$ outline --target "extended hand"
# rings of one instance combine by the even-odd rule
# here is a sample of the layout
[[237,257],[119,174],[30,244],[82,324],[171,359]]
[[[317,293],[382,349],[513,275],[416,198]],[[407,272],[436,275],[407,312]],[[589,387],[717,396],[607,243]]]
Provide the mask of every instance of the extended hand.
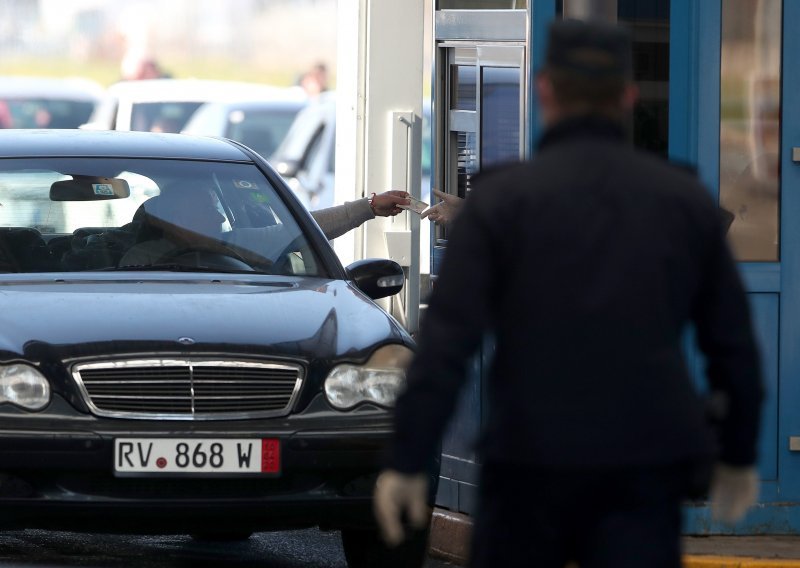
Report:
[[457,215],[462,205],[464,200],[458,196],[449,194],[433,189],[433,193],[442,201],[431,207],[421,214],[421,218],[428,218],[435,223],[445,225],[451,222]]
[[406,536],[403,526],[403,513],[407,514],[409,524],[414,528],[421,529],[425,527],[430,516],[430,510],[427,503],[428,481],[426,474],[406,475],[393,470],[385,470],[379,476],[376,483],[373,505],[375,515],[383,537],[387,544],[391,546],[396,546],[402,542]]
[[398,205],[410,205],[408,192],[396,190],[390,190],[379,194],[376,194],[372,200],[372,209],[376,216],[393,216],[398,214],[403,210]]
[[748,509],[756,503],[759,491],[758,475],[755,467],[743,466],[738,467],[719,463],[714,468],[710,493],[712,517],[716,520],[729,524],[734,524],[743,518]]

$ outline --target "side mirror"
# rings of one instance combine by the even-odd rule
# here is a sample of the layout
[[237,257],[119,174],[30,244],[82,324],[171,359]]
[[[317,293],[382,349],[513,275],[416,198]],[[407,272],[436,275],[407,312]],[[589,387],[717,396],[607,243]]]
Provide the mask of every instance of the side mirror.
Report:
[[401,291],[404,283],[405,275],[400,265],[392,260],[384,259],[364,259],[350,264],[346,269],[350,277],[359,289],[372,299],[377,299],[394,295]]
[[275,163],[275,168],[278,173],[282,176],[287,178],[291,177],[295,177],[300,168],[301,162],[300,160],[282,160]]

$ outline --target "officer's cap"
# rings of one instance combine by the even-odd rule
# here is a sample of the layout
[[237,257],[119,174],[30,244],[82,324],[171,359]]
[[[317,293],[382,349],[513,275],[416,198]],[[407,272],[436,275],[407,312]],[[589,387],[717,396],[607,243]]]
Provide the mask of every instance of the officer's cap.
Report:
[[594,78],[611,78],[630,79],[632,75],[631,39],[628,30],[621,26],[597,21],[590,22],[570,19],[555,21],[550,25],[545,65],[545,69],[561,69]]

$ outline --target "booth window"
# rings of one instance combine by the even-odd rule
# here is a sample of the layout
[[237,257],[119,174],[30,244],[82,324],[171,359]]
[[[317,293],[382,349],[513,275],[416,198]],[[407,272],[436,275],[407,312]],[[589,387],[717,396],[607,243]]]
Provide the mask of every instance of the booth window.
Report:
[[777,261],[779,257],[779,196],[780,178],[779,159],[781,90],[781,56],[782,0],[725,0],[722,4],[722,26],[720,104],[720,205],[735,216],[727,235],[738,261]]
[[452,83],[454,87],[452,91],[452,95],[451,108],[455,110],[467,110],[474,111],[477,109],[476,88],[476,65],[454,65],[452,68],[453,78]]
[[[655,152],[666,157],[668,153],[669,137],[669,74],[670,0],[597,0],[591,6],[610,17],[616,16],[617,20],[632,30],[633,74],[640,93],[639,99],[634,109],[630,131],[635,145],[640,148]],[[585,0],[557,0],[557,14],[564,17],[577,17],[584,13],[587,5]]]
[[631,29],[633,37],[633,67],[634,79],[639,89],[639,100],[634,110],[633,123],[633,141],[636,146],[667,156],[668,152],[669,108],[669,72],[670,0],[620,0],[618,4],[618,20]]
[[520,110],[521,78],[520,69],[511,67],[482,67],[481,136],[481,168],[505,162],[520,161]]

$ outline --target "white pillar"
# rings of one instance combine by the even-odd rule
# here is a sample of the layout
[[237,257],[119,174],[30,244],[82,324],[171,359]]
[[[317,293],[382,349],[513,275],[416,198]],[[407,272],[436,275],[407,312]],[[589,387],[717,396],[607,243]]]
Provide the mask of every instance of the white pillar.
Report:
[[[339,0],[336,169],[335,199],[338,203],[391,189],[402,189],[419,196],[420,185],[421,133],[424,39],[424,0],[387,1],[383,0]],[[407,267],[408,280],[406,284],[404,309],[409,331],[415,331],[419,300],[419,218],[405,212],[393,218],[378,218],[334,241],[335,250],[344,264],[361,258],[390,256],[384,232],[393,231],[393,241],[403,241],[402,231],[407,231],[409,258],[397,260]]]

